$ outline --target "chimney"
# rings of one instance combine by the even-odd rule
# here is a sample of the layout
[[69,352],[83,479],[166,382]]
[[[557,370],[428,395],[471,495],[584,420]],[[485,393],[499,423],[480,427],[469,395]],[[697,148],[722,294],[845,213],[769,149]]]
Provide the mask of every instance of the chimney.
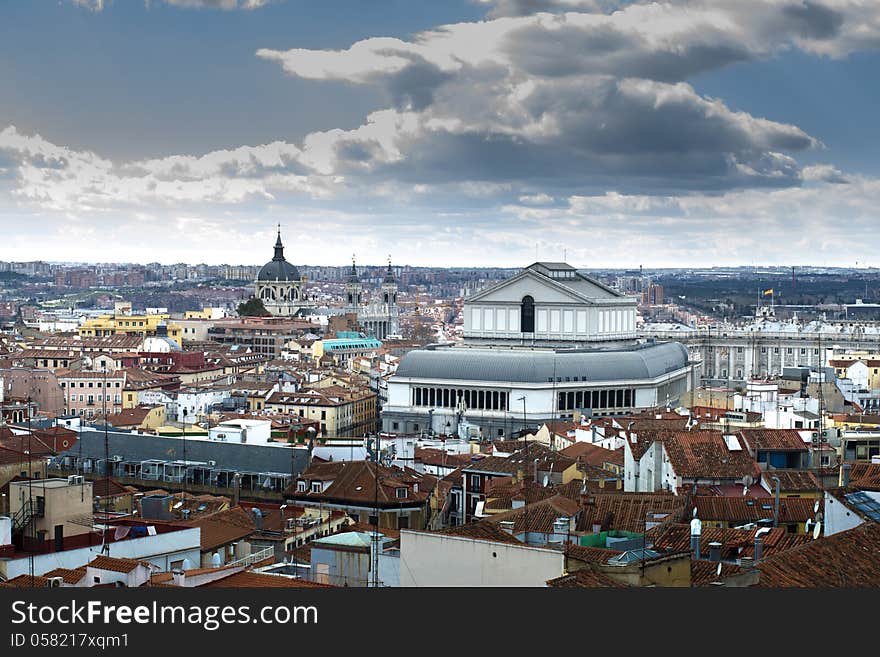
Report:
[[259,508],[253,507],[251,511],[254,517],[255,526],[257,530],[262,530],[262,514]]
[[701,521],[697,518],[693,518],[690,524],[691,528],[690,540],[691,550],[693,553],[693,558],[699,560],[700,558]]
[[514,531],[514,521],[500,521],[499,524],[500,528],[507,534],[513,535]]
[[754,541],[754,562],[760,562],[762,557],[763,545],[763,537],[756,535]]
[[839,482],[839,487],[845,488],[849,486],[849,477],[851,468],[851,464],[847,463],[843,463],[840,465]]
[[713,562],[721,562],[721,553],[722,543],[715,541],[709,543],[710,555],[709,560]]
[[180,587],[184,587],[186,577],[185,572],[181,569],[176,569],[172,571],[173,579],[173,585]]

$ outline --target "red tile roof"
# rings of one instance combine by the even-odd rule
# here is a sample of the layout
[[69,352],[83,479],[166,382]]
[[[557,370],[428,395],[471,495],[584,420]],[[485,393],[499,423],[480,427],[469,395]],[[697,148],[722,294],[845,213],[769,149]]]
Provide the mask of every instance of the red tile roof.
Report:
[[256,530],[254,516],[240,507],[234,507],[209,515],[199,517],[183,523],[190,527],[196,527],[200,529],[202,551],[208,551],[248,537]]
[[799,451],[806,452],[808,449],[798,430],[792,429],[775,429],[758,428],[754,429],[745,429],[738,432],[746,441],[752,452],[763,451]]
[[[772,519],[774,512],[774,502],[772,498],[753,499],[738,497],[705,496],[699,495],[692,500],[697,510],[697,517],[703,520],[719,520],[745,524],[762,519]],[[803,522],[814,517],[813,507],[816,500],[806,498],[781,498],[779,505],[779,522],[784,523]]]
[[[349,461],[311,464],[285,493],[288,498],[301,501],[309,500],[342,503],[361,506],[375,504],[378,497],[379,507],[398,506],[411,506],[415,504],[424,504],[437,484],[437,478],[431,475],[419,473],[409,468],[388,467],[368,461]],[[311,492],[311,481],[332,482],[321,492]],[[305,481],[310,484],[306,492],[297,491],[297,481]],[[408,493],[406,498],[397,498],[397,488],[408,488]]]
[[602,573],[595,572],[589,568],[583,568],[572,573],[555,578],[547,581],[547,585],[552,588],[625,588],[625,585]]
[[70,584],[76,584],[80,582],[86,574],[86,567],[81,567],[75,569],[57,568],[46,573],[42,576],[46,578],[58,577],[62,577],[65,583]]
[[880,523],[866,523],[850,530],[813,540],[797,548],[770,557],[759,564],[760,578],[759,587],[776,587],[819,588],[840,587],[845,588],[880,587]]
[[484,521],[491,523],[498,524],[505,521],[514,521],[514,533],[526,532],[545,533],[552,533],[555,521],[560,518],[572,518],[577,514],[580,508],[579,503],[568,498],[557,495],[548,499],[502,513],[493,515]]
[[151,565],[147,562],[138,560],[112,557],[102,555],[97,557],[88,564],[88,567],[96,569],[122,573],[128,573],[132,572],[140,566],[150,569]]
[[650,522],[680,521],[685,518],[686,502],[685,498],[667,493],[637,493],[609,492],[607,493],[588,493],[582,497],[583,512],[578,521],[578,529],[592,533],[594,525],[600,525],[601,531],[618,530],[642,533],[645,529],[647,517]]
[[607,463],[624,466],[624,449],[610,450],[594,444],[585,442],[578,442],[560,451],[560,453],[576,460],[590,465],[602,467]]
[[248,571],[242,571],[227,577],[204,584],[202,588],[332,588],[330,584],[322,584],[301,579],[278,575],[267,574]]
[[[748,530],[702,527],[700,547],[702,556],[708,556],[710,550],[709,543],[718,542],[722,544],[722,557],[726,559],[737,559],[745,557],[754,558],[754,541],[758,528]],[[648,531],[648,543],[653,545],[655,550],[665,552],[685,552],[690,550],[690,525],[682,523],[671,523]],[[765,557],[797,547],[812,540],[810,536],[790,533],[784,528],[771,528],[769,532],[762,532],[762,555]]]
[[747,474],[756,479],[761,475],[761,470],[753,458],[745,448],[734,450],[729,449],[721,431],[694,430],[690,431],[679,431],[664,438],[663,443],[676,476],[692,479],[738,479]]

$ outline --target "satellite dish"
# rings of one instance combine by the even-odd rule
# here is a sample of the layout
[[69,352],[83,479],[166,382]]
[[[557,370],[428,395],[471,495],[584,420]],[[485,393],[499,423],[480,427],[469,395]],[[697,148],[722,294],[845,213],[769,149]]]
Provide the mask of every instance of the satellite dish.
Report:
[[813,508],[813,512],[816,513],[818,512],[819,508],[819,500],[817,499],[814,504]]
[[697,509],[698,508],[694,507],[692,515],[692,517],[696,518],[697,514]]
[[173,506],[174,509],[178,509],[182,507],[184,503],[182,502],[184,501],[180,501],[176,503]]
[[545,475],[543,479],[543,486],[546,487],[548,486],[549,480],[549,476],[547,475]]
[[813,538],[816,539],[818,538],[821,532],[821,523],[817,522],[813,531]]
[[720,576],[722,569],[722,564],[723,563],[719,562],[716,569],[716,576]]
[[810,533],[810,530],[813,523],[813,520],[809,519],[805,522],[805,533]]
[[743,496],[746,497],[749,491],[748,486],[744,486],[743,489]]

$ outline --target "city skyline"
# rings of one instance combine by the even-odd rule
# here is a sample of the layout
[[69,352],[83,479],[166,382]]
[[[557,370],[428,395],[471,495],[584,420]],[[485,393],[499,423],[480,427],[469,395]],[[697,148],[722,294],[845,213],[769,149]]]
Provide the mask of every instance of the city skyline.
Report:
[[[880,60],[880,9],[849,1],[671,0],[655,3],[590,0],[457,0],[439,5],[386,0],[369,5],[343,0],[307,7],[289,0],[166,0],[148,3],[71,0],[53,4],[11,4],[0,8],[0,21],[17,27],[0,46],[0,224],[5,228],[0,261],[259,264],[268,260],[280,221],[289,262],[343,267],[355,252],[359,262],[438,267],[518,267],[537,260],[566,260],[583,269],[749,266],[872,267],[880,241],[872,232],[880,194],[880,170],[868,147],[880,134],[871,111],[880,97],[872,76]],[[840,238],[842,225],[858,240]]]

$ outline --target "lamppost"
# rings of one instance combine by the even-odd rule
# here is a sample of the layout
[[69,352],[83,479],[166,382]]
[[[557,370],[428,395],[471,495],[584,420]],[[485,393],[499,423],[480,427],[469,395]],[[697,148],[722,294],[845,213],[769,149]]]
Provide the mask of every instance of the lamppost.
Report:
[[284,512],[287,507],[287,504],[282,504],[279,508],[281,520],[281,531],[282,545],[284,549],[285,555],[285,562],[286,560],[286,529],[285,514]]
[[188,409],[184,406],[182,414],[183,415],[182,430],[182,440],[183,462],[183,483],[182,497],[185,502],[186,496],[186,440],[185,435],[186,425],[186,421],[188,413]]

